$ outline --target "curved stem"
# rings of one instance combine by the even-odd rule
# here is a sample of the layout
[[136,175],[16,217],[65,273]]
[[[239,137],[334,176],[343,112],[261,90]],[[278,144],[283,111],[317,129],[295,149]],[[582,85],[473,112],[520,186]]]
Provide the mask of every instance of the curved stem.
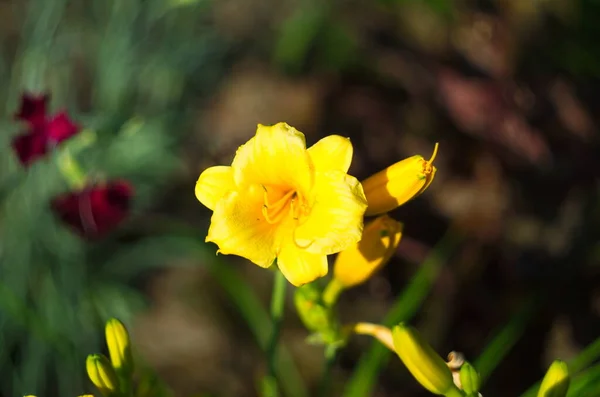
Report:
[[333,278],[327,285],[323,293],[322,299],[326,306],[330,307],[334,306],[339,296],[344,289],[344,287],[337,279]]
[[274,397],[278,396],[278,392],[277,381],[275,376],[276,370],[276,352],[280,334],[284,311],[285,303],[285,294],[287,282],[281,271],[276,270],[272,294],[270,311],[272,324],[271,335],[268,343],[266,352],[267,358],[267,374],[263,382],[263,397]]

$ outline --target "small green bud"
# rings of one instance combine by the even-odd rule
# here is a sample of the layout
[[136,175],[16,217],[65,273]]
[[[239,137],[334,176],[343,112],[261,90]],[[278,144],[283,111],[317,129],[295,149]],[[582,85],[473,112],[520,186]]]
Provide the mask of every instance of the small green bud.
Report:
[[469,395],[478,393],[481,385],[481,379],[479,374],[475,368],[469,363],[465,362],[462,366],[460,370],[460,382],[463,390]]
[[108,358],[100,354],[92,354],[87,357],[86,364],[86,370],[91,381],[104,397],[109,397],[117,396],[119,391],[119,385],[117,376]]
[[445,395],[454,391],[460,393],[454,384],[452,374],[446,363],[433,349],[429,344],[422,339],[417,330],[402,323],[393,328],[393,340],[394,348],[397,354],[414,377],[422,386],[431,392],[438,395]]
[[321,300],[321,294],[318,288],[313,284],[306,284],[306,285],[296,288],[294,298],[295,305],[299,316],[306,328],[311,331],[325,334],[329,334],[335,327],[331,310],[324,305]]
[[551,365],[543,379],[537,395],[539,397],[565,397],[569,388],[570,380],[567,364],[560,360],[555,360]]
[[105,336],[108,347],[110,359],[113,367],[116,371],[124,374],[125,375],[130,375],[133,371],[133,359],[131,349],[130,338],[127,330],[123,324],[119,320],[112,318],[107,321],[105,329]]

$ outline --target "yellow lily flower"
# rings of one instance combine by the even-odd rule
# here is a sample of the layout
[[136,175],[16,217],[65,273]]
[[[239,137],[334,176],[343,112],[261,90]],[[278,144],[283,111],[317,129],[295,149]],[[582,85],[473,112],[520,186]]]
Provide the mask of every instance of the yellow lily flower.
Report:
[[307,150],[303,134],[284,122],[271,126],[258,125],[256,135],[238,149],[231,166],[218,166],[209,168],[201,174],[196,184],[195,193],[200,202],[213,211],[211,222],[206,241],[217,243],[220,253],[241,256],[264,268],[271,266],[276,258],[280,269],[289,282],[297,286],[308,283],[327,274],[328,268],[326,256],[343,250],[360,240],[363,226],[362,220],[367,204],[362,187],[357,179],[347,174],[351,161],[353,150],[349,139],[334,135],[325,137]]

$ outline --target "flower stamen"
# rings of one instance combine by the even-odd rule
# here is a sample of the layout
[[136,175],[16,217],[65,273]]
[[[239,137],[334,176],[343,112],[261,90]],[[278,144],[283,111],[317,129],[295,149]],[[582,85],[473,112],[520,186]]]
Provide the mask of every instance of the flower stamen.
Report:
[[439,143],[436,143],[431,158],[428,160],[423,160],[423,174],[425,174],[425,176],[429,175],[433,170],[433,168],[432,164],[436,157],[438,150]]
[[[269,203],[267,186],[263,186],[264,192],[264,203],[262,209],[262,213],[264,217],[269,224],[274,224],[280,222],[285,214],[285,210],[288,206],[287,205],[291,198],[296,196],[296,192],[292,190],[287,193],[273,203]],[[293,198],[292,199],[293,204]]]

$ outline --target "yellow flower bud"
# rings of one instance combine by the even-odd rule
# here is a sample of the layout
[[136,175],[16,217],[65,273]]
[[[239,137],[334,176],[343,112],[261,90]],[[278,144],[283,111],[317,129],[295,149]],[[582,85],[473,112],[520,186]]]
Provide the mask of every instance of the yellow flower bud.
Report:
[[463,390],[469,395],[478,393],[481,385],[481,379],[479,374],[475,368],[469,363],[465,362],[460,369],[460,382]]
[[566,396],[570,382],[570,378],[567,365],[566,363],[560,360],[555,360],[551,365],[543,379],[537,395],[539,397],[562,397]]
[[92,354],[87,357],[86,364],[86,369],[89,377],[92,382],[104,397],[109,397],[118,395],[119,385],[116,373],[109,360],[104,356],[100,354]]
[[374,273],[387,263],[395,251],[401,239],[403,225],[391,218],[387,215],[383,215],[373,220],[364,227],[362,238],[358,243],[339,253],[334,264],[334,279],[344,288],[348,288],[362,283],[369,279]]
[[436,167],[432,165],[437,153],[438,147],[437,142],[430,160],[425,160],[421,155],[416,155],[398,162],[385,169],[371,176],[362,182],[365,195],[369,204],[364,216],[369,216],[381,214],[392,210],[405,203],[425,191],[433,180],[436,172]]
[[125,374],[130,374],[133,369],[133,361],[129,335],[127,330],[123,324],[119,320],[112,318],[107,321],[105,329],[105,335],[108,347],[110,359],[113,367],[117,372],[121,372]]
[[415,329],[401,323],[393,329],[393,338],[394,348],[397,354],[414,377],[422,386],[431,392],[438,395],[456,394],[461,395],[453,381],[452,373],[444,361],[433,349],[428,343],[424,341]]

